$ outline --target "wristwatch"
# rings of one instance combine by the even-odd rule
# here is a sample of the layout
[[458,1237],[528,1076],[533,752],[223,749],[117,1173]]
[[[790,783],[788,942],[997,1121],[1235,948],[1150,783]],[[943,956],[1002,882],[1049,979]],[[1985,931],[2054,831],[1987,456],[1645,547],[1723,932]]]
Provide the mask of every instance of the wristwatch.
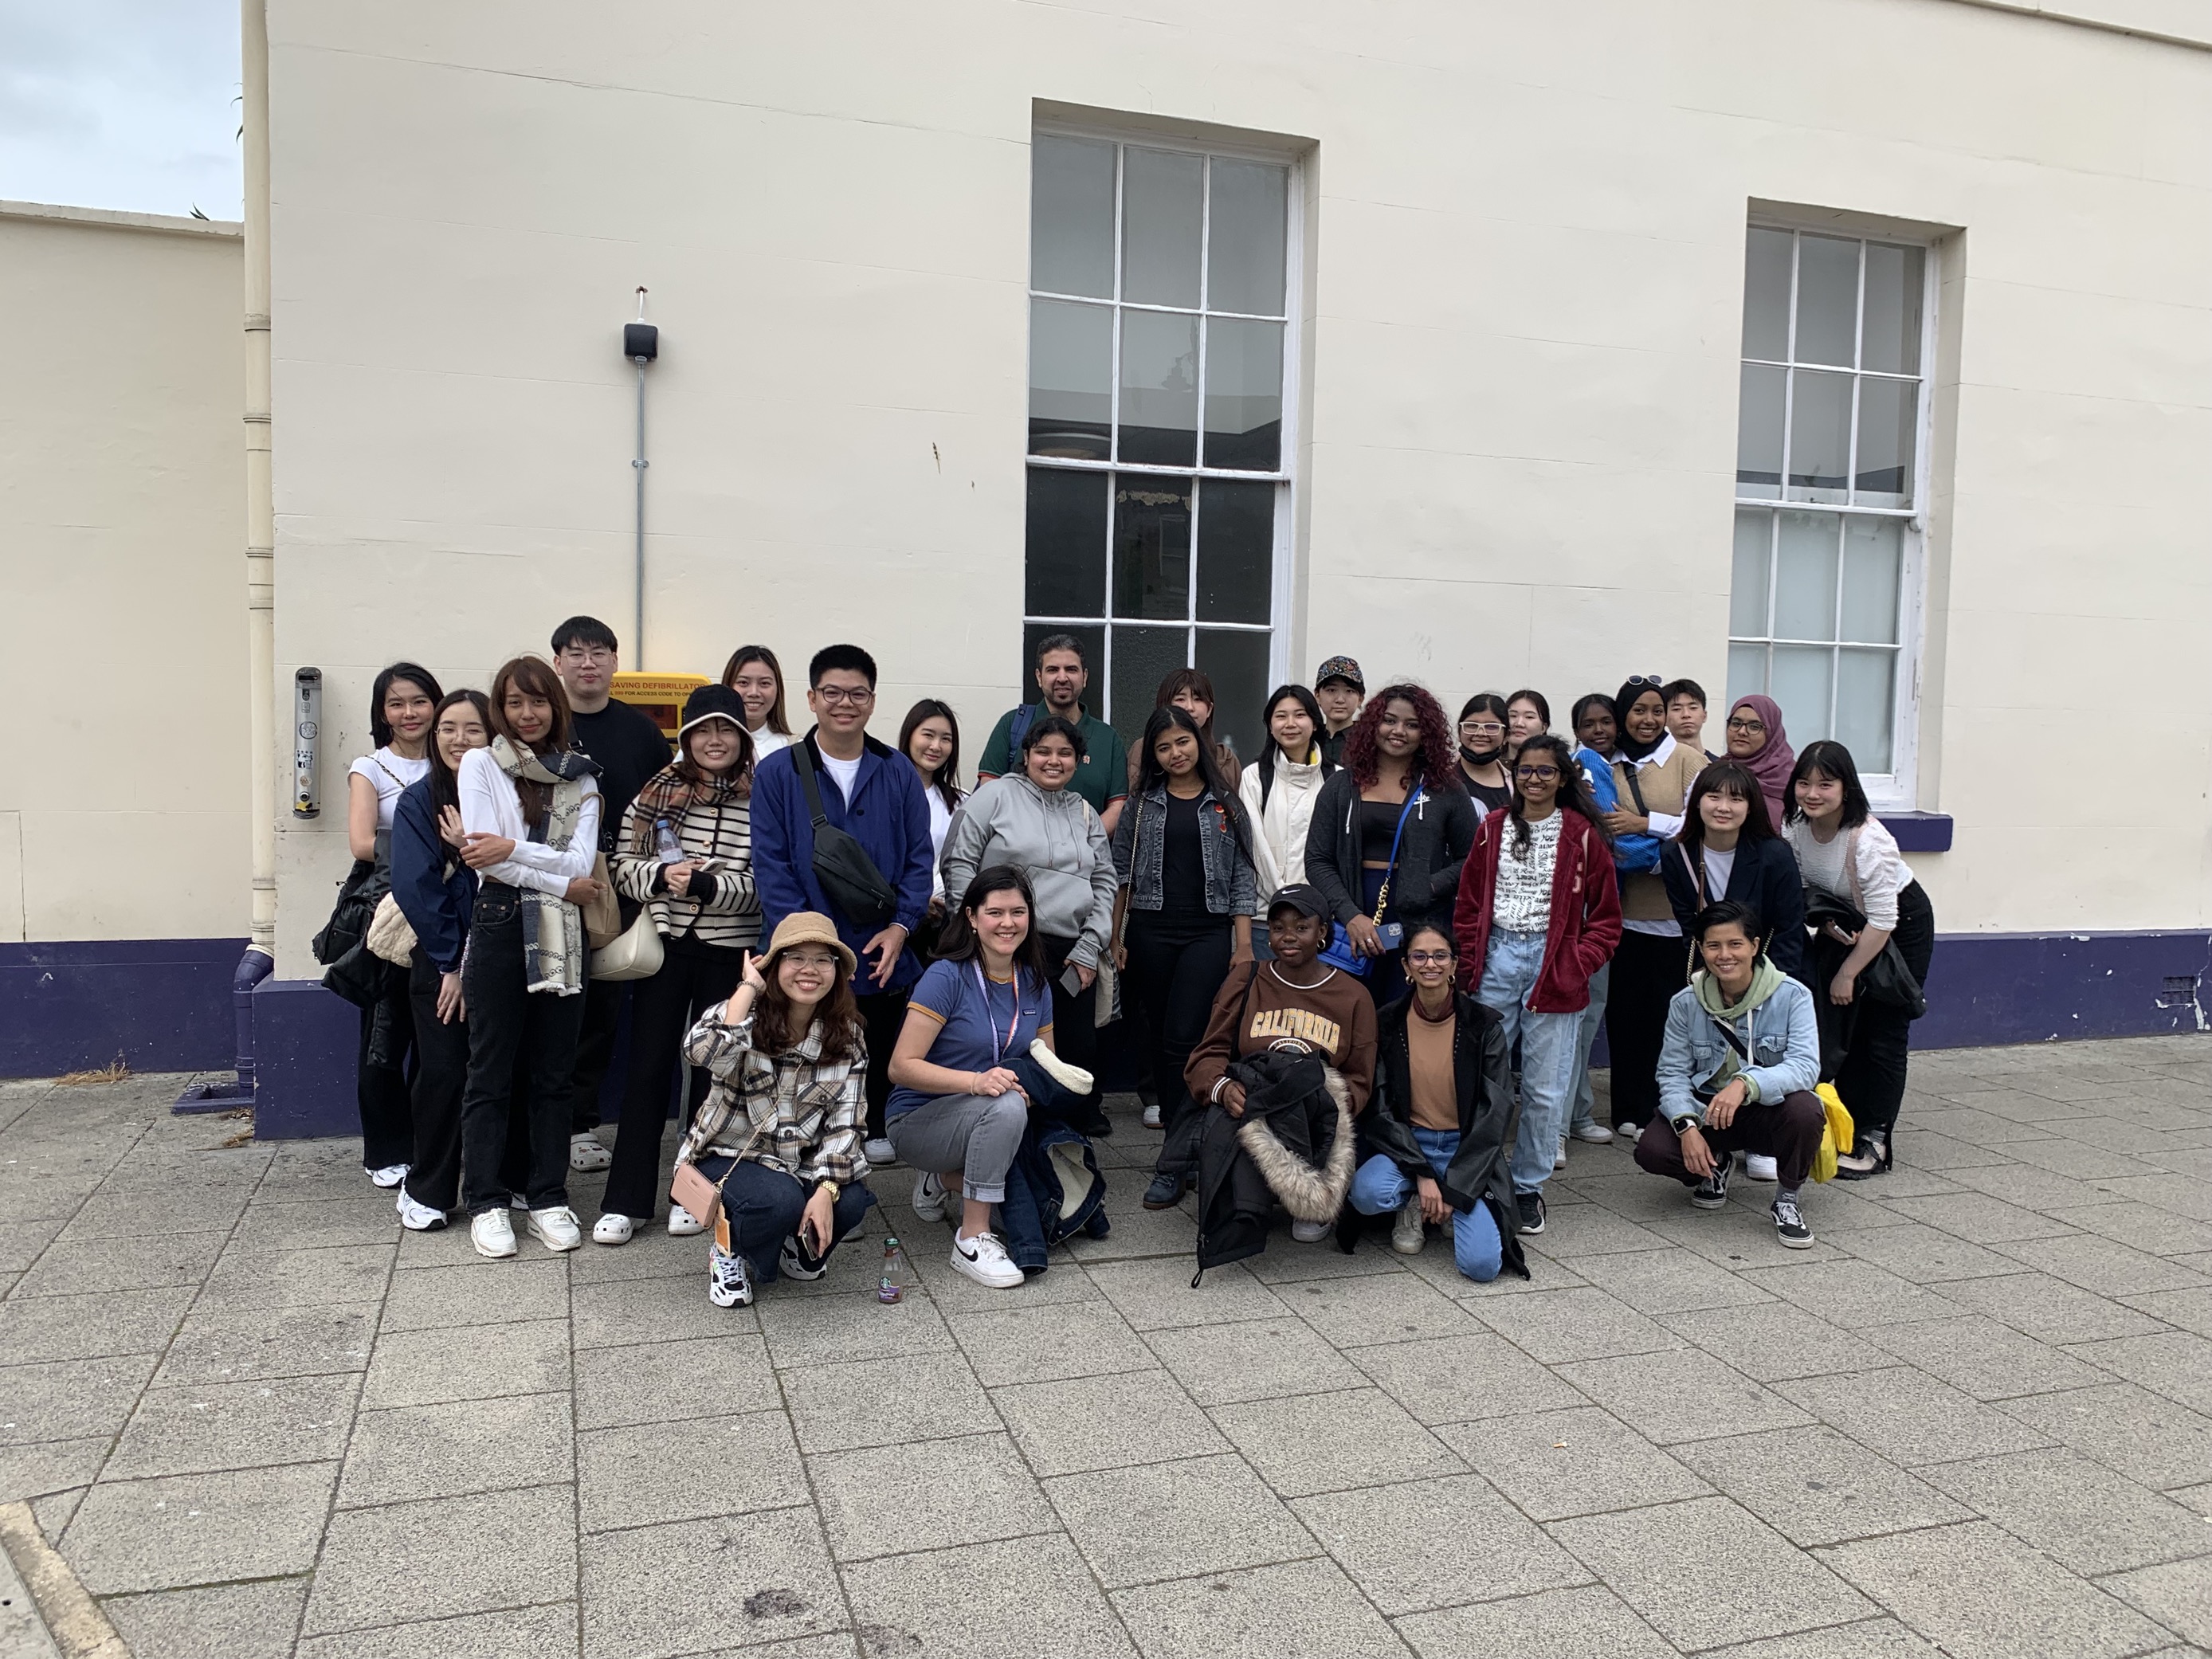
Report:
[[817,1183],[817,1191],[827,1191],[834,1205],[841,1195],[842,1189],[838,1182],[834,1180],[825,1178]]
[[1694,1115],[1686,1114],[1672,1121],[1672,1127],[1679,1137],[1687,1129],[1702,1129],[1701,1120]]

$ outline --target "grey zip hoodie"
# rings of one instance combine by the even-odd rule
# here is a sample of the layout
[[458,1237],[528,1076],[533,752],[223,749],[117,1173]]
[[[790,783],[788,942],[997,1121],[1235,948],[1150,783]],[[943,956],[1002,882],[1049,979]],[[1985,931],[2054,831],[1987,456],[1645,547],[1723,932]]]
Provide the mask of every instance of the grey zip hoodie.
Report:
[[990,780],[967,797],[950,823],[940,862],[948,904],[957,906],[976,872],[990,865],[1006,863],[1020,867],[1030,880],[1036,902],[1036,927],[1042,935],[1078,940],[1068,960],[1092,969],[1098,964],[1109,929],[1117,884],[1115,866],[1102,822],[1081,795],[1069,788],[1046,793],[1024,775],[1013,774]]

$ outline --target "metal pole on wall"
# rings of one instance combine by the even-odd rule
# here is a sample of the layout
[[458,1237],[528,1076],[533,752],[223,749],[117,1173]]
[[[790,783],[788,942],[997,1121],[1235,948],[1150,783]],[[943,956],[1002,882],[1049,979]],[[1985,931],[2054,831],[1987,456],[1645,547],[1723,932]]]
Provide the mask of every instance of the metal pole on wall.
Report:
[[658,356],[658,328],[644,321],[647,289],[641,285],[637,289],[638,319],[623,328],[623,352],[635,364],[637,375],[636,430],[635,454],[632,462],[635,481],[635,543],[634,563],[634,646],[637,669],[647,667],[645,620],[645,493],[647,463],[645,445],[646,369]]

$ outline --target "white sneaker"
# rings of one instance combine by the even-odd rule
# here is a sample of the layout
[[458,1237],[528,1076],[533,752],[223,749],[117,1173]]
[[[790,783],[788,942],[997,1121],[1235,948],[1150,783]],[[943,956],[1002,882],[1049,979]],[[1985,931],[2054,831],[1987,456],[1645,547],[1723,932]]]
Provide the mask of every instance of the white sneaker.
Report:
[[472,1245],[480,1255],[495,1259],[512,1258],[518,1253],[513,1228],[507,1212],[495,1209],[472,1217],[471,1226]]
[[1328,1237],[1331,1231],[1329,1224],[1294,1218],[1291,1228],[1291,1235],[1294,1241],[1302,1243],[1319,1243]]
[[612,1160],[611,1152],[599,1141],[594,1134],[587,1133],[572,1135],[569,1148],[569,1168],[577,1172],[596,1171],[610,1167]]
[[1609,1144],[1615,1139],[1613,1131],[1594,1120],[1590,1120],[1571,1126],[1571,1139],[1597,1146]]
[[1640,1126],[1624,1121],[1616,1125],[1613,1132],[1613,1137],[1632,1146],[1639,1140],[1642,1130]]
[[987,1231],[970,1238],[962,1236],[957,1230],[950,1258],[953,1267],[977,1283],[990,1288],[1008,1288],[1023,1284],[1025,1276],[1020,1268],[1011,1261],[996,1234]]
[[943,1222],[950,1218],[949,1211],[958,1202],[944,1185],[937,1172],[926,1172],[918,1177],[914,1189],[911,1206],[919,1219],[933,1222]]
[[779,1271],[782,1276],[802,1282],[818,1280],[826,1272],[826,1260],[813,1261],[811,1265],[797,1236],[788,1236],[782,1241],[779,1253]]
[[1745,1175],[1749,1180],[1765,1182],[1778,1182],[1778,1168],[1777,1158],[1767,1155],[1747,1153],[1745,1159]]
[[1041,1038],[1032,1042],[1029,1051],[1030,1058],[1051,1078],[1071,1093],[1079,1096],[1088,1095],[1094,1085],[1094,1079],[1090,1072],[1063,1060]]
[[1425,1243],[1424,1221],[1419,1198],[1408,1197],[1398,1212],[1393,1227],[1391,1247],[1399,1255],[1412,1256],[1420,1254]]
[[865,1140],[862,1151],[865,1159],[873,1168],[887,1168],[896,1165],[897,1160],[895,1148],[887,1138],[875,1137]]
[[719,1245],[710,1247],[708,1296],[713,1305],[726,1308],[752,1304],[755,1294],[747,1265],[741,1255],[723,1251]]
[[706,1230],[704,1223],[682,1206],[672,1204],[667,1226],[668,1234],[674,1237],[695,1237]]
[[1553,1167],[1554,1171],[1565,1170],[1568,1164],[1568,1142],[1566,1138],[1562,1136],[1558,1144]]
[[572,1210],[563,1206],[529,1211],[526,1224],[528,1232],[547,1249],[557,1253],[573,1250],[580,1247],[582,1238],[580,1226]]
[[1162,1109],[1156,1103],[1144,1105],[1141,1116],[1142,1126],[1150,1129],[1161,1129],[1164,1126]]
[[618,1246],[628,1243],[633,1236],[634,1219],[627,1215],[608,1212],[601,1215],[594,1224],[592,1236],[594,1243],[606,1246]]
[[396,1209],[402,1225],[408,1230],[420,1232],[442,1230],[448,1224],[446,1212],[422,1204],[414,1200],[403,1185],[398,1191]]
[[372,1183],[379,1188],[390,1189],[399,1186],[409,1172],[410,1166],[405,1162],[367,1170]]

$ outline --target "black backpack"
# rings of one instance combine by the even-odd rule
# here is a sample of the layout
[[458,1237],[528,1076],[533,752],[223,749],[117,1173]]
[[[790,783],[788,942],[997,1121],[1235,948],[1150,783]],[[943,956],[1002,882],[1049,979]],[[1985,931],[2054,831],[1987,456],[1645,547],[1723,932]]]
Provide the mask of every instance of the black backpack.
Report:
[[803,739],[791,747],[806,799],[813,828],[811,869],[829,901],[853,927],[878,929],[891,923],[897,911],[898,894],[877,868],[862,844],[845,830],[828,823],[808,743]]

